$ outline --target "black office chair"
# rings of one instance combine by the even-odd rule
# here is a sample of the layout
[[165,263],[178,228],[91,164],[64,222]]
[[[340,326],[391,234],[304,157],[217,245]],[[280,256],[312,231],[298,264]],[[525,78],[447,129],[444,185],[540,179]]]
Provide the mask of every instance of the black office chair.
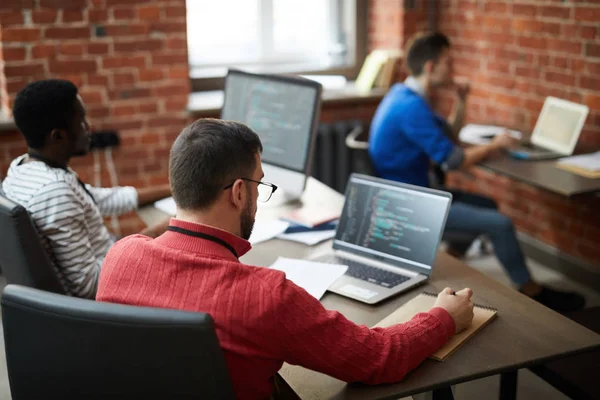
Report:
[[234,395],[224,358],[214,328],[212,318],[207,314],[173,310],[112,304],[65,296],[16,285],[8,285],[4,290],[1,302],[5,346],[9,380],[13,400],[46,398],[67,399],[96,399],[129,398],[160,399],[233,399]]
[[57,277],[55,268],[52,264],[47,252],[42,245],[41,240],[30,216],[25,208],[9,199],[0,192],[0,267],[8,283],[17,284],[52,292],[64,294],[65,292]]
[[362,124],[358,123],[347,135],[345,141],[346,147],[348,147],[351,151],[352,156],[353,172],[355,172],[372,176],[376,176],[373,164],[368,153],[368,148],[369,144],[368,141],[360,140],[364,135],[365,130]]

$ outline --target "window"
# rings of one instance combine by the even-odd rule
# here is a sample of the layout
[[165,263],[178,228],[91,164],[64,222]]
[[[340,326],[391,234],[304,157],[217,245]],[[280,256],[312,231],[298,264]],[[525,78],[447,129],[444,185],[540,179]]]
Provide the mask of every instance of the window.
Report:
[[[192,81],[225,76],[228,67],[242,68],[247,71],[273,73],[304,72],[326,72],[341,73],[354,79],[357,72],[356,64],[362,63],[366,38],[366,0],[187,0],[187,21],[188,51]],[[362,27],[358,27],[359,19],[365,19]],[[194,91],[198,89],[194,83]]]

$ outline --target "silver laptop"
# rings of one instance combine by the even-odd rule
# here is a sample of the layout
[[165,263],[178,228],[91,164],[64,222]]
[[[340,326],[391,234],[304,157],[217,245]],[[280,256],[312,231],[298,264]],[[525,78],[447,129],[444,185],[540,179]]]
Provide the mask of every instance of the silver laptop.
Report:
[[328,290],[365,303],[374,304],[396,294],[403,292],[427,281],[432,273],[434,261],[444,228],[452,198],[450,193],[390,181],[352,173],[347,185],[344,206],[333,243],[333,253],[319,258],[316,261],[347,265],[348,269],[345,275],[332,284]]
[[552,159],[571,155],[574,149],[590,109],[587,106],[552,97],[547,97],[539,116],[531,138],[531,143],[522,144],[519,148],[510,151],[511,156],[520,159],[531,160]]

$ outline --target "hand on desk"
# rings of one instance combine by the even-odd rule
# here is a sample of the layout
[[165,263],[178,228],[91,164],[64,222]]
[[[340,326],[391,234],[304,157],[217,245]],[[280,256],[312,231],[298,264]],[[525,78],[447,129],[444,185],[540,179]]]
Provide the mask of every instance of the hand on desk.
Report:
[[509,135],[508,131],[505,130],[502,134],[499,134],[495,136],[491,143],[491,145],[495,147],[499,150],[508,150],[517,146],[519,142],[518,140]]
[[455,333],[459,333],[470,326],[474,315],[473,310],[473,304],[470,300],[473,293],[471,289],[467,288],[454,293],[451,288],[446,288],[441,292],[439,293],[434,305],[434,307],[439,307],[443,308],[451,315],[454,320],[456,327]]

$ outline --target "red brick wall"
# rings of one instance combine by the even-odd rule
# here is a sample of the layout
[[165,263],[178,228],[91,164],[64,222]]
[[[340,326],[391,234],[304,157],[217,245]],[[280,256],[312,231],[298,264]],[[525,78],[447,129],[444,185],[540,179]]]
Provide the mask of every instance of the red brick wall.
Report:
[[479,121],[495,120],[517,125],[529,130],[533,128],[546,96],[555,96],[590,106],[590,113],[579,140],[579,144],[592,149],[600,149],[600,4],[599,0],[562,1],[518,0],[483,1],[469,0],[444,0],[439,10],[438,28],[452,39],[456,74],[468,77],[472,83],[472,91],[469,102],[469,119]]
[[417,0],[413,1],[414,7],[409,8],[405,7],[406,2],[399,0],[370,0],[369,5],[369,50],[380,49],[402,49],[406,41],[416,32],[428,29],[428,1],[424,0]]
[[[377,49],[397,49],[402,50],[406,42],[414,33],[428,29],[429,24],[428,19],[428,2],[423,0],[414,2],[413,8],[405,8],[405,1],[397,0],[370,0],[369,3],[368,43],[369,51]],[[406,79],[406,71],[400,60],[396,73],[396,79],[400,81]]]
[[[4,60],[2,40],[2,30],[0,24],[0,114],[4,110],[8,110],[8,95],[6,89],[6,78],[4,72]],[[2,18],[0,16],[0,23],[2,22]]]
[[369,23],[368,30],[369,34],[368,41],[369,51],[376,49],[402,49],[403,40],[403,10],[402,1],[392,0],[369,0]]
[[[114,151],[114,156],[120,184],[145,186],[167,181],[167,166],[170,144],[188,120],[185,110],[190,89],[188,73],[185,8],[185,0],[116,0],[22,1],[0,0],[0,20],[8,104],[12,104],[15,95],[26,83],[43,78],[65,78],[74,82],[80,89],[93,129],[116,129],[121,133],[122,145]],[[0,177],[4,175],[10,160],[25,151],[24,142],[17,133],[6,135],[3,131],[0,135]],[[93,166],[92,156],[73,160],[73,166],[83,178],[91,182]],[[130,214],[122,223],[124,232],[129,233],[141,227],[141,222]],[[103,185],[110,185],[107,169],[103,167]]]

